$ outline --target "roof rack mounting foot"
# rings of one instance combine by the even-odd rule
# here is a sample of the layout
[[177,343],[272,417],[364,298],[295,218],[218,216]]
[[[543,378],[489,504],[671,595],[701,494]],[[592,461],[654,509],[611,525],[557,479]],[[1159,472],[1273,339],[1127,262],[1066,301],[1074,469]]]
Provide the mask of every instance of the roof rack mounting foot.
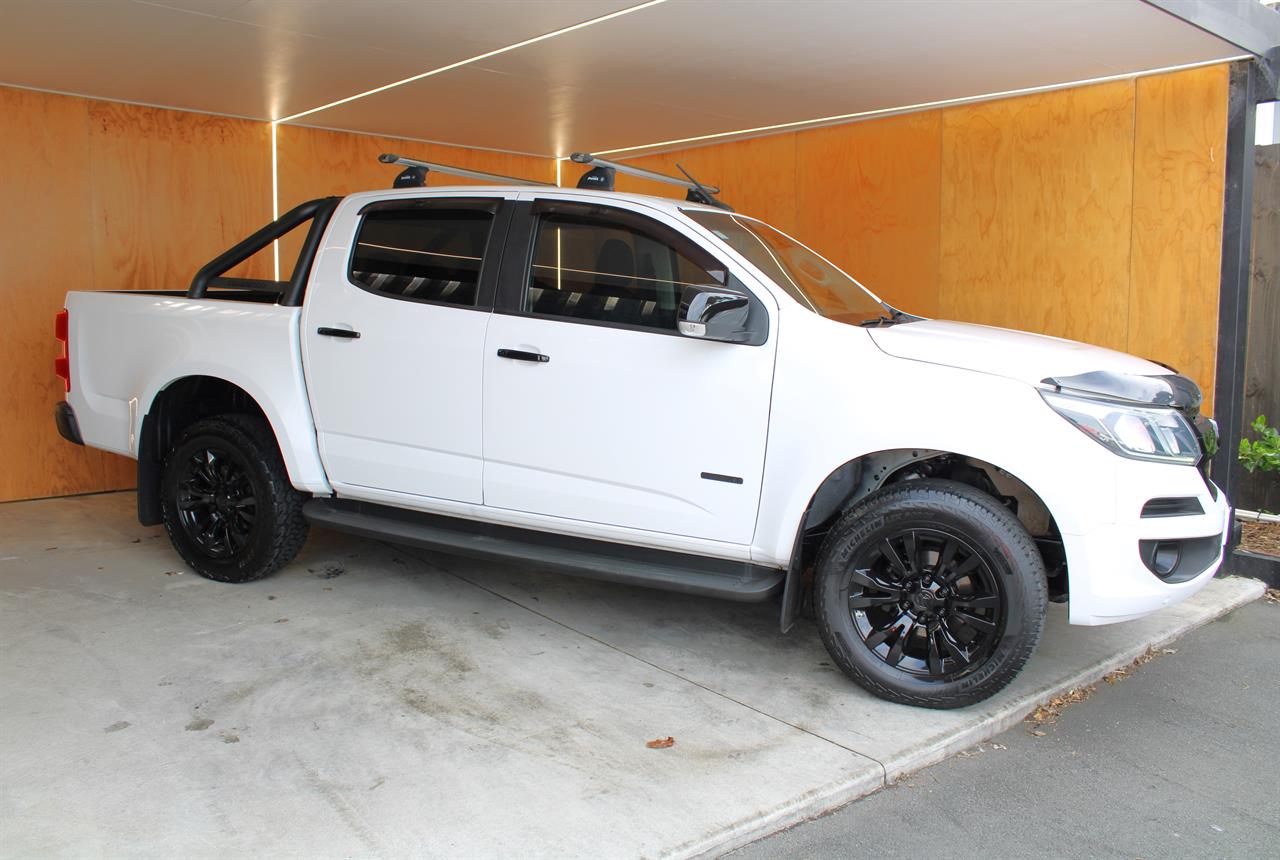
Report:
[[614,190],[614,173],[618,172],[685,188],[687,201],[708,205],[734,212],[733,208],[714,196],[720,192],[720,187],[703,185],[696,180],[682,166],[676,165],[685,178],[676,177],[606,159],[583,152],[573,152],[569,159],[577,164],[592,165],[593,169],[580,179],[577,187]]

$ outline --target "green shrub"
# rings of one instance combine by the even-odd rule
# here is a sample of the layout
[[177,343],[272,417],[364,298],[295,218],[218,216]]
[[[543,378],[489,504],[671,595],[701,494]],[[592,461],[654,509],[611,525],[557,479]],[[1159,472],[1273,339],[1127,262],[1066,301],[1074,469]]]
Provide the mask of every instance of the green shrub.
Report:
[[1280,471],[1280,431],[1268,425],[1265,415],[1259,415],[1251,425],[1260,438],[1255,441],[1241,438],[1238,457],[1245,469],[1251,473],[1255,471]]

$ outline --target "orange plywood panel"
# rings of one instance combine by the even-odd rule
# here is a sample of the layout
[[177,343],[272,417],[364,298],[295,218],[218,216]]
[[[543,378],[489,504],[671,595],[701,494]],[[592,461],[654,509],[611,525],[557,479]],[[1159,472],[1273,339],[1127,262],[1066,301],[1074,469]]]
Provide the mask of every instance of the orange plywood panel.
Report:
[[[277,127],[278,170],[280,205],[282,211],[304,201],[318,197],[389,188],[400,168],[376,161],[380,154],[389,152],[409,157],[445,163],[472,169],[549,182],[554,182],[554,160],[549,158],[461,148],[406,140],[297,126],[282,125]],[[432,173],[428,178],[428,186],[477,184],[477,180]]]
[[797,237],[835,262],[895,306],[929,317],[938,314],[938,265],[940,245],[939,205],[941,113],[932,111],[797,133]]
[[53,320],[68,290],[94,288],[88,119],[86,100],[0,87],[0,193],[0,314],[4,321],[4,337],[0,339],[0,358],[6,371],[0,375],[0,400],[6,407],[0,426],[0,501],[128,487],[134,483],[131,461],[67,443],[56,432],[52,415],[53,405],[64,396],[62,383],[53,373],[53,361],[61,352],[53,333]]
[[945,109],[943,113],[941,196],[940,315],[950,318],[1040,332],[1123,349],[1127,344],[1134,98],[1132,80]]
[[1129,297],[1128,338],[1130,351],[1168,363],[1198,381],[1206,395],[1205,412],[1211,412],[1215,367],[1221,254],[1227,112],[1228,66],[1221,65],[1138,79],[1137,84],[1133,227],[1132,286]]
[[[264,123],[95,100],[89,104],[91,164],[93,168],[95,275],[98,289],[185,289],[199,266],[271,220],[269,125]],[[248,277],[271,277],[270,255],[261,254],[233,273]]]
[[[699,181],[723,189],[719,196],[741,213],[761,219],[789,233],[794,232],[796,221],[795,171],[796,167],[796,135],[787,133],[632,158],[618,155],[617,160],[669,175],[681,176],[677,164],[681,165]],[[684,191],[678,187],[620,174],[617,178],[617,190],[684,200]],[[571,188],[585,170],[581,166],[565,161],[562,167],[562,184]]]

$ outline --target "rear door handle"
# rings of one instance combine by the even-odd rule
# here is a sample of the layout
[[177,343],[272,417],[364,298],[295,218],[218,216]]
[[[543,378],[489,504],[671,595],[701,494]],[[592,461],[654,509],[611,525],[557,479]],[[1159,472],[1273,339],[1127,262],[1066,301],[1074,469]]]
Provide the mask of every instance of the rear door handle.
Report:
[[318,335],[352,339],[357,339],[361,337],[360,332],[349,329],[322,326],[316,329]]
[[549,356],[540,353],[502,348],[498,348],[497,353],[498,357],[516,360],[543,363],[549,362]]

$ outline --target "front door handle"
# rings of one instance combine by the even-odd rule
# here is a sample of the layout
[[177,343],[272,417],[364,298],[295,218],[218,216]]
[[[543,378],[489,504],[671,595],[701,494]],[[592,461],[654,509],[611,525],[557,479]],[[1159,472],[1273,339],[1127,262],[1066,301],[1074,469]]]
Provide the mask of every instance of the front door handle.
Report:
[[540,353],[502,348],[498,348],[497,353],[498,357],[516,360],[543,363],[549,362],[549,356]]
[[361,337],[360,332],[349,329],[322,326],[316,329],[318,335],[352,339],[357,339]]

